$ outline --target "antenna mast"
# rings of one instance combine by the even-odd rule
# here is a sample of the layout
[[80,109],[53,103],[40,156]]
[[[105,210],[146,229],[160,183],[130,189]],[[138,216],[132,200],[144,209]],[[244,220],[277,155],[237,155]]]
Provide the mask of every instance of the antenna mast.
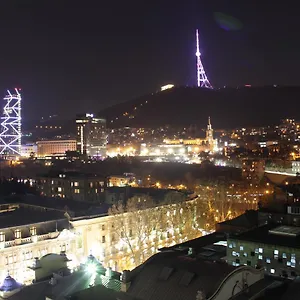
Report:
[[196,33],[196,48],[197,66],[197,86],[200,87],[212,89],[213,88],[209,81],[207,77],[203,66],[201,60],[200,56],[201,56],[199,44],[199,33],[197,28]]

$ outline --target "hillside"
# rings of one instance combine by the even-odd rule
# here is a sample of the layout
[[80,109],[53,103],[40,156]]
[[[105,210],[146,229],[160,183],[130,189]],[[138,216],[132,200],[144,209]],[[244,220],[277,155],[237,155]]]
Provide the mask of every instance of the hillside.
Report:
[[194,124],[200,126],[205,126],[207,121],[208,115],[212,117],[214,128],[231,128],[243,126],[260,126],[279,123],[280,119],[288,117],[297,119],[299,116],[300,102],[300,87],[268,87],[246,88],[235,89],[231,88],[227,88],[216,90],[211,90],[198,88],[180,87],[156,93],[110,107],[100,112],[100,114],[108,119],[108,126],[113,127],[127,126],[136,127],[153,127],[167,125],[174,125],[172,126]]

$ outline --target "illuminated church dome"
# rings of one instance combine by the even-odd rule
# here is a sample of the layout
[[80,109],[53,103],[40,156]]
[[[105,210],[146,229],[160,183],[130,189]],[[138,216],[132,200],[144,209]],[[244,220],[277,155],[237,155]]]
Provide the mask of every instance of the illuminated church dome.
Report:
[[13,292],[11,291],[17,290],[21,288],[21,284],[19,283],[9,275],[4,279],[4,280],[0,287],[0,291],[5,292]]

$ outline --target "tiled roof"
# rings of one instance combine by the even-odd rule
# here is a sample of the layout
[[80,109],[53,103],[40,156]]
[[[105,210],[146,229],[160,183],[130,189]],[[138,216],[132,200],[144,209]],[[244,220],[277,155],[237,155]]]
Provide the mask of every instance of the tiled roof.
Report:
[[133,272],[131,280],[131,285],[128,293],[136,298],[144,300],[195,300],[197,291],[202,290],[208,297],[214,293],[223,279],[235,269],[225,263],[216,263],[203,260],[204,259],[195,258],[176,252],[167,251],[155,255],[140,268]]

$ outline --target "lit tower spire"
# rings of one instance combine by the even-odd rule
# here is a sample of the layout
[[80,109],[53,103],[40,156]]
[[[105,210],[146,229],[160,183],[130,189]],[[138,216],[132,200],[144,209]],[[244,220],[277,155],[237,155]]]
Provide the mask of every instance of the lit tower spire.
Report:
[[196,43],[197,51],[196,49],[197,65],[197,86],[200,87],[208,88],[212,89],[213,88],[209,81],[207,77],[203,66],[201,60],[200,56],[201,56],[199,44],[199,33],[197,28],[196,33]]
[[6,101],[3,111],[3,115],[1,124],[0,141],[0,154],[7,154],[20,155],[21,151],[21,136],[22,138],[21,129],[21,95],[18,89],[16,87],[14,95],[8,89],[7,93],[9,93],[4,97],[4,101]]

